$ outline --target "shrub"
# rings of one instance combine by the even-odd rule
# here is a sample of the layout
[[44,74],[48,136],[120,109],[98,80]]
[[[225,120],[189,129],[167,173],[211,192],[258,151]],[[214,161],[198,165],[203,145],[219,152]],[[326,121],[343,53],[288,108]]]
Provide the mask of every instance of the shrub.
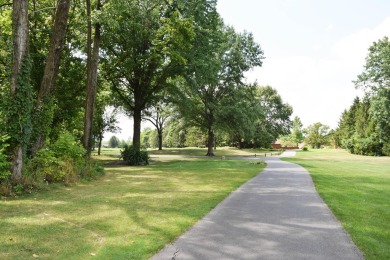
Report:
[[86,152],[79,142],[75,141],[75,137],[69,133],[65,133],[60,135],[57,141],[49,146],[49,149],[52,150],[57,158],[64,157],[70,158],[71,159],[78,163],[82,162],[84,158],[84,156]]
[[387,156],[390,156],[390,143],[386,143],[383,145],[382,152],[383,154]]
[[81,169],[80,174],[81,178],[89,180],[94,179],[99,176],[103,176],[104,174],[104,168],[97,163],[91,160],[89,160],[86,164],[85,163]]
[[56,182],[61,182],[68,184],[77,181],[81,176],[81,170],[84,164],[85,149],[78,143],[72,135],[68,133],[65,133],[60,135],[57,141],[45,148],[38,151],[35,157],[28,162],[28,174],[32,181],[38,182],[44,181],[49,183]]
[[302,149],[302,151],[308,151],[308,147],[304,146]]
[[342,142],[342,147],[346,149],[351,153],[353,154],[354,152],[355,154],[354,149],[354,141],[351,139],[343,139]]
[[131,145],[125,145],[121,151],[121,158],[129,165],[135,166],[138,165],[148,165],[149,163],[149,157],[147,151],[143,151],[139,148]]
[[46,181],[48,182],[59,181],[63,178],[62,173],[58,172],[59,159],[55,157],[55,153],[49,149],[45,148],[38,151],[34,158],[28,161],[27,166],[28,174],[31,179],[31,182],[37,182]]

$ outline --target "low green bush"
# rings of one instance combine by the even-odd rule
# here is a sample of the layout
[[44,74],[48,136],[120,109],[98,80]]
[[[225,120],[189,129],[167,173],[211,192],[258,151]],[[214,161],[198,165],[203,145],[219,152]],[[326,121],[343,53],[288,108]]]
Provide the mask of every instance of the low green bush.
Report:
[[125,145],[121,151],[121,157],[127,164],[132,166],[143,165],[148,165],[149,163],[149,157],[147,151],[141,150],[140,148],[130,145]]
[[302,149],[302,151],[308,151],[308,147],[304,146]]
[[27,165],[28,167],[28,174],[32,181],[40,182],[42,180],[48,183],[61,182],[67,184],[78,181],[81,176],[80,172],[85,162],[84,156],[85,154],[85,150],[80,143],[76,142],[74,137],[70,133],[65,133],[60,135],[57,141],[38,151],[34,158],[30,160]]
[[383,154],[387,156],[390,156],[390,143],[386,143],[383,145],[382,152]]

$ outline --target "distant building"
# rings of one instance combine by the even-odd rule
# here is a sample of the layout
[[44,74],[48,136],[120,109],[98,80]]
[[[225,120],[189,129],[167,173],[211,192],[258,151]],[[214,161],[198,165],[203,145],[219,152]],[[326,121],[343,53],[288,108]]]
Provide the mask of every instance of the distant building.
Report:
[[278,139],[272,144],[272,148],[275,149],[282,149],[282,146],[279,139]]
[[294,147],[290,146],[285,146],[283,147],[281,143],[280,139],[278,139],[271,145],[273,149],[282,149],[287,150],[300,149],[300,145],[302,144],[299,144],[299,147],[295,146]]

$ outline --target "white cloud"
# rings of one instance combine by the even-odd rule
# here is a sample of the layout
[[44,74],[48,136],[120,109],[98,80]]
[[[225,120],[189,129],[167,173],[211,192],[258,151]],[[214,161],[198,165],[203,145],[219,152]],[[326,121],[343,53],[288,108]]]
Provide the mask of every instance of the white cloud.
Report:
[[349,107],[352,101],[356,95],[361,95],[361,90],[356,90],[352,82],[362,70],[369,47],[373,42],[378,40],[389,34],[390,22],[390,17],[374,28],[366,28],[346,36],[330,46],[329,56],[324,58],[305,56],[289,56],[278,58],[272,58],[271,54],[265,61],[263,67],[256,69],[248,74],[249,81],[257,80],[261,85],[270,85],[278,90],[284,100],[292,105],[294,109],[294,114],[300,117],[305,125],[311,124],[319,121],[329,125],[333,128],[337,126],[337,122],[343,110]]
[[329,32],[333,30],[334,26],[333,24],[329,24],[325,29],[326,32]]

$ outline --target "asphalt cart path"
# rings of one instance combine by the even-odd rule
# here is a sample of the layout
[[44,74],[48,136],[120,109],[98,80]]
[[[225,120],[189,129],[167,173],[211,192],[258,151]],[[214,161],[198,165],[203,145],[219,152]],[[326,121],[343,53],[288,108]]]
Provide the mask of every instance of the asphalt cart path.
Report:
[[273,157],[266,159],[268,165],[264,171],[232,193],[214,209],[188,231],[181,236],[172,244],[166,247],[151,259],[174,259],[178,260],[185,259],[285,259],[363,259],[362,255],[345,231],[315,190],[311,177],[305,169],[297,165]]

